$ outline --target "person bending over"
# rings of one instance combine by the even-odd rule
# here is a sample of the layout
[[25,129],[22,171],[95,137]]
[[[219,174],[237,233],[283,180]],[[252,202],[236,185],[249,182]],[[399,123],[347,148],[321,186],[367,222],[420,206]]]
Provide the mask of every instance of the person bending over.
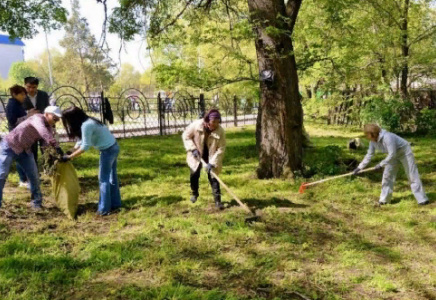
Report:
[[356,175],[369,164],[376,150],[380,151],[388,154],[386,158],[376,166],[376,170],[384,168],[382,183],[382,190],[379,202],[380,206],[391,202],[395,180],[401,164],[406,172],[412,191],[419,205],[425,205],[429,203],[428,198],[424,190],[412,150],[410,144],[404,139],[373,124],[368,124],[364,126],[364,133],[366,137],[370,142],[368,151],[364,159],[354,171],[354,175]]

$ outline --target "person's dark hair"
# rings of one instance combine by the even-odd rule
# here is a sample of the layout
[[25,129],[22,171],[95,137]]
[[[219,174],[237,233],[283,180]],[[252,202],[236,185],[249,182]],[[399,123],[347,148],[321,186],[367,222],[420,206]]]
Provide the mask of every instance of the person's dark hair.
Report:
[[39,85],[39,79],[35,77],[27,77],[24,79],[24,83],[26,84]]
[[81,128],[83,123],[89,119],[91,119],[103,127],[103,123],[96,119],[87,115],[83,110],[75,106],[73,106],[63,111],[62,116],[62,121],[67,133],[70,138],[77,138],[82,139],[82,133]]
[[221,123],[222,122],[221,115],[218,109],[212,109],[207,112],[207,113],[204,117],[204,122],[209,123],[210,121],[210,116],[211,114],[216,115],[218,115],[219,123]]
[[10,94],[12,98],[13,96],[18,94],[25,93],[27,96],[27,92],[25,88],[19,85],[15,85],[10,88]]

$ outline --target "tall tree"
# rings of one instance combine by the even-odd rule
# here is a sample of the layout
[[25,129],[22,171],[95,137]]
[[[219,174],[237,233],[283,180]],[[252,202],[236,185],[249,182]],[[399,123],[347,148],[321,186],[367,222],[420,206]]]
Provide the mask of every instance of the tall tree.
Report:
[[[369,102],[374,101],[390,105],[399,98],[405,99],[406,104],[416,96],[410,92],[412,86],[429,86],[436,73],[432,66],[436,60],[436,49],[432,46],[436,40],[436,18],[435,1],[420,0],[407,2],[403,0],[370,0],[366,1],[350,0],[337,1],[321,0],[305,0],[295,32],[296,54],[298,58],[310,55],[317,60],[313,69],[299,68],[303,86],[307,88],[306,94],[309,98],[317,95],[318,99],[312,99],[304,103],[308,115],[328,115],[331,122],[346,123],[350,121],[360,121],[361,112],[370,107]],[[414,112],[412,107],[403,105],[403,122]],[[407,44],[405,40],[404,23],[406,19],[405,8],[408,4],[407,17]],[[319,99],[323,94],[327,99]]]
[[110,91],[113,96],[118,95],[125,90],[129,88],[141,88],[141,74],[137,71],[136,71],[132,65],[128,63],[123,63],[121,67],[119,74],[116,76],[114,84],[111,86]]
[[66,17],[67,13],[66,9],[62,7],[62,1],[60,0],[43,1],[37,0],[2,0],[0,3],[0,31],[8,32],[11,38],[31,38],[35,36],[40,28],[45,28],[46,30],[55,29],[59,29],[62,24],[66,22]]
[[108,50],[103,50],[98,44],[94,36],[90,31],[88,23],[86,19],[81,17],[80,12],[80,5],[78,0],[72,0],[72,14],[65,27],[65,37],[60,41],[60,45],[66,49],[64,57],[66,63],[63,70],[70,83],[75,82],[77,86],[84,86],[85,92],[88,94],[93,91],[108,87],[112,81],[112,76],[109,71],[111,67],[111,63],[108,57]]
[[263,0],[248,0],[252,20],[257,36],[255,43],[256,47],[260,73],[264,78],[261,83],[261,98],[257,126],[257,141],[259,148],[259,157],[258,178],[264,178],[278,177],[287,174],[292,175],[294,171],[300,170],[302,163],[303,131],[303,116],[299,88],[298,76],[292,36],[302,0],[289,0],[286,5],[284,0],[267,1]]
[[20,61],[22,62],[17,62],[13,63],[9,71],[9,78],[11,78],[14,82],[14,83],[22,85],[23,83],[24,78],[37,75],[36,74],[36,73],[31,67],[28,62]]
[[[257,131],[257,140],[259,147],[259,157],[258,178],[264,178],[287,176],[292,177],[295,171],[300,170],[302,165],[303,125],[303,117],[299,91],[297,67],[293,48],[292,35],[299,11],[303,0],[248,0],[249,16],[250,23],[256,35],[255,42],[260,73],[265,80],[261,81],[261,97]],[[173,26],[178,26],[178,21],[184,14],[188,14],[198,9],[209,10],[218,3],[212,0],[160,1],[141,2],[130,0],[120,2],[120,7],[115,8],[110,19],[110,31],[118,33],[123,40],[131,40],[135,34],[144,34],[148,32],[149,36],[158,39],[165,35],[168,29]],[[231,10],[239,9],[231,4],[235,2],[221,0]]]
[[[324,62],[323,66],[331,71],[323,78],[328,81],[338,78],[338,83],[354,77],[354,83],[367,84],[367,86],[382,85],[390,87],[393,81],[398,81],[397,92],[406,100],[409,96],[409,87],[415,81],[433,72],[422,59],[424,55],[428,60],[433,52],[431,45],[436,33],[435,19],[436,15],[435,6],[436,1],[420,0],[415,1],[405,0],[377,0],[359,1],[353,0],[335,1],[321,0],[317,1],[305,0],[311,5],[306,5],[303,11],[304,17],[301,25],[311,29],[304,42],[310,50],[314,45],[319,49],[325,49],[330,60]],[[297,40],[301,46],[300,40],[305,38],[299,34]],[[318,16],[310,25],[311,16]]]

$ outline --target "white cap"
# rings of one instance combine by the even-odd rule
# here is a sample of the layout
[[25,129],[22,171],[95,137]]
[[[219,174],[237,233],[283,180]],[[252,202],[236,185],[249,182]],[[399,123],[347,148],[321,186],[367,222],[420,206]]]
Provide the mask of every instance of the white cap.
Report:
[[62,118],[62,112],[60,108],[56,106],[49,106],[45,109],[44,113],[49,113],[53,114],[58,117],[61,118]]

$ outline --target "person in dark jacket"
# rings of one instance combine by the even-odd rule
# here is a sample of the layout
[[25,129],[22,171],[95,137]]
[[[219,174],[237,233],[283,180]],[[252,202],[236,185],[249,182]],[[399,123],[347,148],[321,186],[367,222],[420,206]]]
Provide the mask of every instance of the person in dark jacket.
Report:
[[[25,110],[29,113],[33,114],[38,113],[44,113],[45,109],[50,106],[49,95],[45,92],[38,89],[39,83],[39,79],[35,77],[27,77],[24,79],[25,87],[27,92],[27,96],[25,100],[23,105]],[[38,143],[41,147],[43,141],[37,141],[32,147],[32,151],[37,164],[38,158]],[[42,147],[41,150],[42,153]]]
[[[11,97],[8,102],[6,109],[6,115],[8,123],[8,128],[10,132],[14,129],[22,122],[32,115],[32,112],[28,115],[23,107],[23,104],[27,96],[26,88],[18,85],[14,85],[10,90]],[[16,166],[20,180],[19,185],[21,187],[29,188],[29,184],[24,170],[18,162]]]

